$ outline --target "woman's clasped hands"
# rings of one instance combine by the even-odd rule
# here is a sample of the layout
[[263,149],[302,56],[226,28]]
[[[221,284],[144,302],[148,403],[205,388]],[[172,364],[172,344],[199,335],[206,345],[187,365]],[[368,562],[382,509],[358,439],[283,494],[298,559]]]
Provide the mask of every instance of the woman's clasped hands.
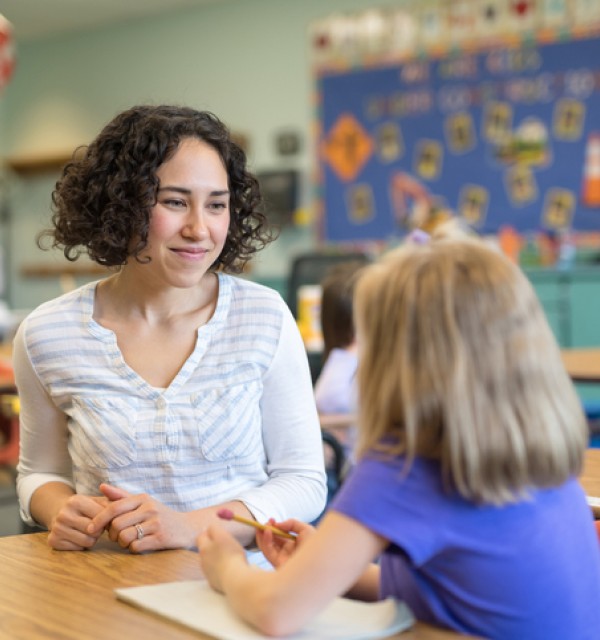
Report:
[[77,494],[71,494],[51,522],[49,529],[48,544],[54,549],[66,551],[77,551],[92,548],[102,533],[104,529],[90,531],[91,523],[95,517],[102,513],[109,500],[103,496],[89,496]]
[[50,524],[48,542],[51,547],[58,550],[82,550],[92,548],[105,531],[112,541],[134,553],[170,548],[193,547],[196,530],[188,520],[188,514],[177,512],[146,494],[132,494],[120,488],[104,483],[100,485],[101,496],[92,496],[77,494],[68,495]]
[[102,483],[99,488],[103,496],[90,496],[75,494],[68,497],[51,524],[48,542],[52,548],[60,550],[82,550],[92,548],[105,531],[112,541],[134,553],[138,553],[168,548],[190,547],[194,544],[195,531],[188,522],[185,513],[176,512],[146,494],[133,494],[114,486]]
[[131,494],[120,488],[103,483],[99,487],[104,496],[96,499],[103,506],[92,518],[86,528],[86,533],[96,540],[105,530],[111,540],[135,553],[168,548],[189,547],[193,545],[194,534],[187,521],[186,514],[175,511],[146,494]]

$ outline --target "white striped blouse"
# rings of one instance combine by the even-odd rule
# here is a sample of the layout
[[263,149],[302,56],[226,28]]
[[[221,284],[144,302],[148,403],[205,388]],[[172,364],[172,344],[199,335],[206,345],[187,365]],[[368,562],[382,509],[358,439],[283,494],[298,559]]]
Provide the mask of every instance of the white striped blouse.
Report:
[[96,283],[91,283],[37,307],[20,326],[14,341],[14,367],[21,404],[21,456],[18,468],[18,491],[23,519],[33,525],[29,507],[31,496],[42,484],[58,480],[71,485],[80,494],[99,495],[98,485],[105,481],[133,493],[148,493],[165,504],[180,511],[189,511],[235,499],[243,501],[258,520],[296,518],[310,522],[323,510],[326,492],[321,439],[306,354],[293,317],[280,296],[270,288],[219,273],[219,297],[213,318],[198,329],[195,349],[167,389],[153,388],[124,362],[114,333],[92,319]]

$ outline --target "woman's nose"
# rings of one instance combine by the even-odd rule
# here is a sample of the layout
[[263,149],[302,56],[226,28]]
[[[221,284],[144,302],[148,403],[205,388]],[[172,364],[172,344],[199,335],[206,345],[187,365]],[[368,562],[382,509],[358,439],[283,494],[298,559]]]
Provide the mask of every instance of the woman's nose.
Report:
[[186,221],[183,231],[185,236],[194,238],[208,236],[208,229],[203,211],[191,211]]

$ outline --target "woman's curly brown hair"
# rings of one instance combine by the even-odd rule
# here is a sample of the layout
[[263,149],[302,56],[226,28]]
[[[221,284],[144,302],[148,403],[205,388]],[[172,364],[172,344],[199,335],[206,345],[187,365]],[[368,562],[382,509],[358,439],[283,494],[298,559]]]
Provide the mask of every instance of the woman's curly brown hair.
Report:
[[73,160],[65,166],[52,194],[53,228],[42,231],[38,237],[38,245],[42,247],[44,240],[50,238],[52,248],[61,248],[67,260],[73,261],[86,252],[93,261],[105,266],[121,266],[132,256],[139,260],[140,253],[147,245],[151,208],[156,204],[159,185],[156,171],[164,162],[172,157],[183,139],[192,137],[206,142],[218,152],[228,173],[231,217],[227,238],[222,252],[211,268],[240,273],[252,255],[273,240],[273,235],[260,208],[262,201],[257,180],[247,169],[245,152],[232,140],[227,128],[214,114],[185,107],[163,105],[159,106],[136,106],[119,114],[106,126],[92,143],[75,154]]

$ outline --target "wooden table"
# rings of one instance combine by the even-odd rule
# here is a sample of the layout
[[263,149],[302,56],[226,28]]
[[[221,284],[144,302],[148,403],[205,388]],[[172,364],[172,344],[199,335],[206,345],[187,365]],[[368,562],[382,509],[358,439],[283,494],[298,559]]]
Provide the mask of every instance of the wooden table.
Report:
[[600,449],[591,448],[586,451],[583,471],[580,480],[586,494],[590,500],[590,505],[595,516],[598,520],[600,517]]
[[[0,637],[12,640],[93,640],[105,639],[178,640],[198,640],[207,636],[117,600],[113,588],[202,578],[197,552],[184,550],[166,551],[141,555],[133,555],[106,540],[101,540],[93,550],[82,552],[60,552],[48,548],[46,532],[0,538]],[[449,640],[466,637],[419,623],[412,630],[393,636],[402,640]]]
[[563,362],[567,371],[574,382],[589,382],[596,383],[600,382],[600,348],[587,348],[583,349],[563,349],[561,352]]
[[356,416],[352,414],[324,414],[319,414],[319,418],[321,429],[347,429],[356,423]]

